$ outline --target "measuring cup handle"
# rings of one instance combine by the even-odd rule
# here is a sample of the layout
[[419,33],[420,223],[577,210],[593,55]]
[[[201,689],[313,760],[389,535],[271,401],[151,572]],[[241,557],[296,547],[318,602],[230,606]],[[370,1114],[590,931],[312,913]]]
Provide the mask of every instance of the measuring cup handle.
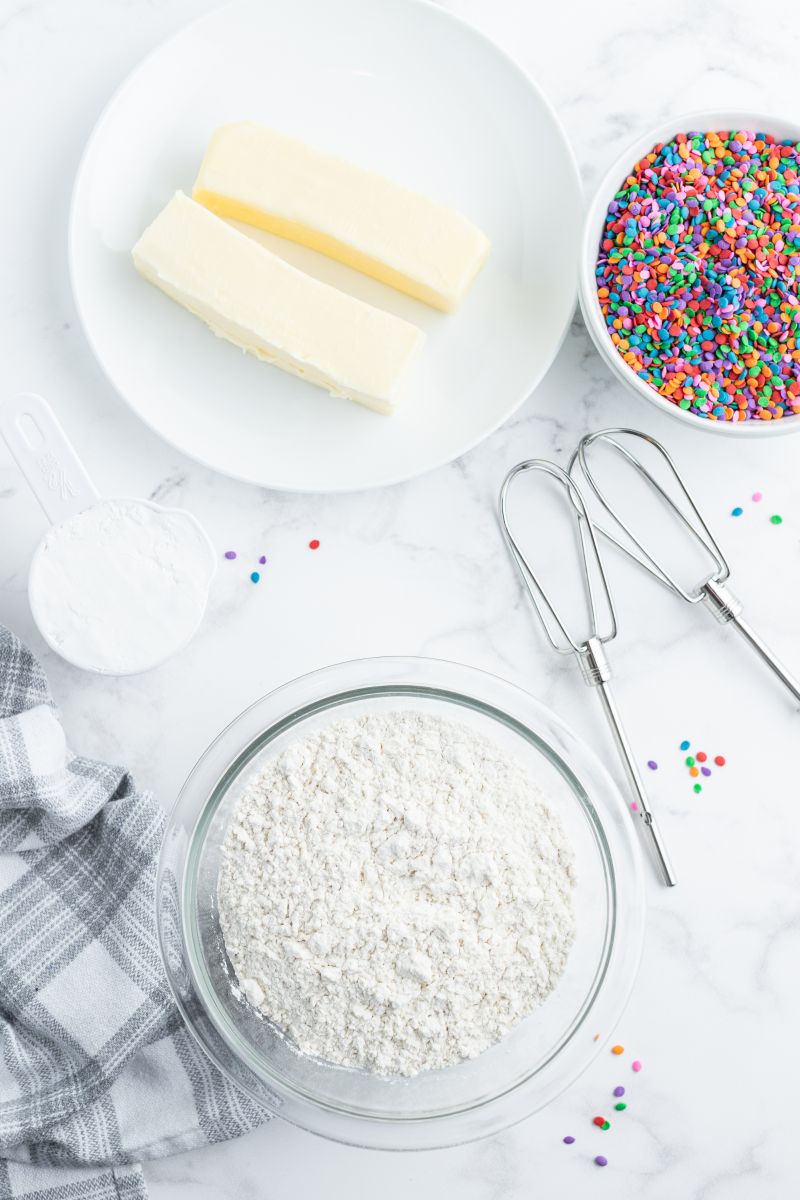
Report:
[[56,524],[92,505],[99,495],[49,404],[39,394],[22,393],[0,401],[0,432],[21,471],[51,523]]

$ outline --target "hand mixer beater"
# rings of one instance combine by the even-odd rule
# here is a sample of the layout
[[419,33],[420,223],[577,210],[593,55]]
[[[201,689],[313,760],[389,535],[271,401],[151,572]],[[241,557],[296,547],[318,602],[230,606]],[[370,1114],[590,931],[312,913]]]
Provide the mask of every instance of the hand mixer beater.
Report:
[[[570,474],[574,484],[578,467],[602,508],[604,524],[594,519],[595,528],[637,564],[684,601],[708,608],[719,623],[732,625],[745,639],[795,699],[800,703],[800,685],[742,616],[743,606],[727,586],[730,573],[729,565],[687,486],[669,454],[659,442],[641,431],[619,427],[594,432],[583,438],[570,463]],[[649,498],[673,518],[671,527],[662,526],[663,543],[657,549],[655,539],[649,541],[650,549],[633,529],[635,503],[631,499],[634,484],[645,485],[639,494],[643,503]],[[691,551],[697,558],[701,582],[685,584],[667,562],[666,534],[680,534],[681,561],[686,562]],[[598,451],[607,449],[606,468],[601,468]],[[623,499],[613,502],[608,491],[613,486]],[[622,515],[624,496],[628,496],[627,519]],[[643,460],[643,454],[648,454],[651,467]]]
[[[520,463],[509,472],[500,492],[500,514],[503,531],[512,555],[551,646],[561,654],[575,653],[585,682],[597,690],[636,800],[632,806],[643,822],[664,882],[670,887],[676,882],[665,846],[650,808],[642,780],[609,685],[611,674],[605,647],[617,634],[616,615],[602,559],[599,552],[594,530],[579,488],[561,468],[547,460],[533,459]],[[510,495],[513,485],[523,476],[538,472],[548,476],[565,489],[569,502],[567,509],[577,528],[580,566],[589,616],[588,636],[579,638],[570,633],[560,612],[553,603],[538,574],[531,566],[512,527],[509,515]]]

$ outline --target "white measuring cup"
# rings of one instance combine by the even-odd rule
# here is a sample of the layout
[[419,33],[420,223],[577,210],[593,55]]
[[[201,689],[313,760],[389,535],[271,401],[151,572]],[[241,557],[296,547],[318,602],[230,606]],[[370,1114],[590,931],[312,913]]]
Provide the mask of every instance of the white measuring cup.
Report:
[[[40,395],[25,393],[0,401],[0,433],[51,525],[35,551],[29,574],[28,592],[32,615],[46,643],[75,667],[110,675],[138,674],[158,665],[186,646],[198,629],[204,615],[210,584],[216,570],[216,554],[205,530],[190,512],[134,498],[101,498],[49,404]],[[60,604],[71,604],[70,618],[89,631],[82,647],[79,637],[55,636],[53,616]],[[64,567],[64,554],[73,554],[75,566],[70,589],[58,588],[51,564],[55,534],[68,535],[59,539],[59,569]],[[166,573],[157,560],[167,533],[169,547],[190,566],[185,579]],[[118,662],[109,663],[109,655],[91,643],[91,620],[101,621],[107,644],[119,637]],[[86,532],[100,521],[117,534],[112,551],[86,542]],[[127,554],[128,565],[136,553],[145,570],[156,573],[141,583],[122,574]],[[149,527],[153,529],[153,562],[146,560]],[[85,612],[81,611],[80,587],[85,587]]]

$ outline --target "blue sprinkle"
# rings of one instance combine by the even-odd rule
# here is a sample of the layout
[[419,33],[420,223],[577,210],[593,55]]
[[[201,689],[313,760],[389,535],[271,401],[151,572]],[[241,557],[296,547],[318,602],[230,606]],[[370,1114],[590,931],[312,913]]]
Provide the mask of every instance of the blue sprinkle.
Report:
[[690,742],[687,740],[685,740],[680,743],[680,747],[679,747],[681,751],[687,751],[690,747]]
[[739,506],[735,506],[731,511],[731,516],[736,517],[740,517],[743,513],[743,508]]
[[250,574],[250,578],[253,583],[256,584],[260,581],[260,572],[254,571]]

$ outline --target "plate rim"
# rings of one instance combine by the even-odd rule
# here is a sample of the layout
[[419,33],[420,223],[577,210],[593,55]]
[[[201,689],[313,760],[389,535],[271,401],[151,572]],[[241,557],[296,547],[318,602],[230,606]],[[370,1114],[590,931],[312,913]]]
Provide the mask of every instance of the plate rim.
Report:
[[[139,74],[152,60],[190,31],[224,17],[226,11],[245,4],[251,4],[253,0],[227,0],[222,4],[187,22],[160,41],[125,74],[99,112],[81,153],[71,189],[67,229],[67,253],[70,290],[82,331],[96,364],[114,392],[139,421],[164,443],[191,461],[218,475],[272,491],[316,495],[354,494],[397,485],[418,478],[459,460],[489,438],[510,419],[536,390],[550,370],[564,343],[578,305],[580,230],[572,273],[571,299],[559,335],[523,390],[509,404],[497,421],[477,436],[433,461],[371,483],[315,485],[305,482],[279,480],[270,482],[215,465],[205,457],[189,451],[160,430],[144,415],[114,378],[98,348],[82,304],[77,278],[78,272],[76,247],[79,204],[88,176],[95,147],[117,103]],[[586,199],[576,155],[557,110],[540,86],[510,53],[475,25],[432,0],[399,0],[410,8],[430,13],[466,31],[503,60],[536,96],[550,117],[560,137],[581,210],[581,223],[585,217]],[[398,0],[372,0],[373,4],[397,4]]]

